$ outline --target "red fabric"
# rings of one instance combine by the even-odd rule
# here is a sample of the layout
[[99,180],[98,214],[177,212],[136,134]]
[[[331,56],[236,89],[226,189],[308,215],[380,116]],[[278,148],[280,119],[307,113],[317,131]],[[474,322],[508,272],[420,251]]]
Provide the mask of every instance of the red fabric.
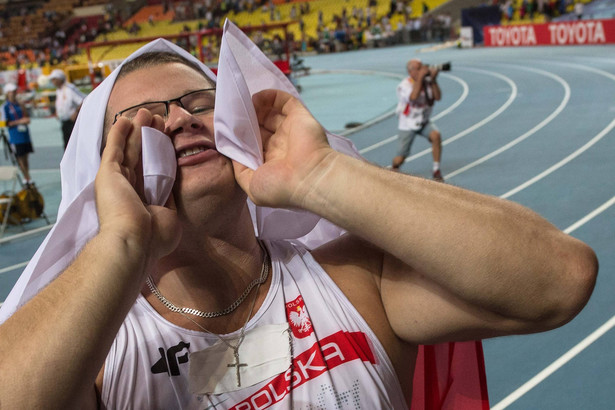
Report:
[[290,64],[288,60],[277,60],[273,62],[285,75],[289,75],[291,72],[290,68]]
[[25,69],[21,68],[20,68],[17,73],[17,86],[19,91],[23,91],[27,90],[27,74]]
[[420,346],[415,369],[411,410],[489,410],[489,405],[482,344],[479,340],[470,342],[445,343],[436,345]]
[[403,113],[406,117],[410,112],[410,104],[408,103],[405,108],[403,112]]

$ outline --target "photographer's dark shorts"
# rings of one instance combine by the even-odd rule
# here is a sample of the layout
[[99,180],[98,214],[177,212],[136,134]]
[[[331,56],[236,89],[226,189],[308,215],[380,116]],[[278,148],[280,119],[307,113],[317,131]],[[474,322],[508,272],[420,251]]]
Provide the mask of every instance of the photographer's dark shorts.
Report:
[[34,152],[32,145],[29,141],[28,143],[16,144],[11,144],[16,157],[22,157]]
[[427,122],[422,128],[415,130],[400,130],[398,135],[399,139],[399,147],[397,152],[397,156],[406,157],[409,155],[411,146],[414,139],[416,135],[420,135],[427,139],[427,140],[431,142],[429,135],[430,135],[432,131],[439,131],[437,127],[431,122]]

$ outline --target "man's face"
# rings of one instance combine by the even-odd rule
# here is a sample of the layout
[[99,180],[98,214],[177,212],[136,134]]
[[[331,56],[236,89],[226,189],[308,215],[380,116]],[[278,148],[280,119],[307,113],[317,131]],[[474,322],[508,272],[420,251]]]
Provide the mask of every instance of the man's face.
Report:
[[54,87],[59,88],[62,86],[63,82],[62,80],[54,78],[55,79],[51,79],[52,84],[53,82]]
[[[177,159],[177,174],[174,190],[174,195],[179,209],[187,206],[191,203],[206,196],[223,194],[236,189],[231,160],[216,151],[214,142],[213,111],[192,114],[175,102],[170,104],[164,132],[172,139]],[[172,100],[195,90],[213,88],[213,84],[191,68],[181,63],[172,63],[136,70],[116,81],[109,99],[106,119],[112,121],[115,113],[145,102]]]
[[418,76],[418,74],[422,66],[421,62],[417,60],[411,60],[408,64],[408,72],[411,78],[415,80],[417,80]]

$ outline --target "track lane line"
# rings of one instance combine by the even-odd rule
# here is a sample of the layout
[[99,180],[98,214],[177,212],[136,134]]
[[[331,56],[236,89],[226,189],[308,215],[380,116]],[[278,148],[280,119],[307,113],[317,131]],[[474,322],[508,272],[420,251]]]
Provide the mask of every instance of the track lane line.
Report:
[[505,199],[515,194],[539,181],[557,170],[567,164],[597,143],[615,127],[615,118],[598,134],[581,147],[563,159],[539,174],[522,184],[500,196],[501,198]]
[[[559,358],[491,408],[491,410],[503,410],[509,406],[539,384],[607,332],[615,326],[615,316],[613,316],[601,326]],[[615,119],[609,125],[593,138],[576,151],[556,164],[534,178],[499,197],[506,198],[531,185],[567,163],[596,143],[608,133],[615,125]],[[615,197],[613,197],[601,205],[575,223],[563,230],[568,235],[607,209],[615,203]],[[560,65],[578,68],[599,74],[615,81],[615,75],[610,73],[596,68],[570,63],[555,63]]]
[[[503,410],[512,404],[563,366],[615,326],[615,316],[613,316],[602,325],[556,360],[525,383],[491,408],[491,410]],[[563,230],[565,233],[570,234],[615,204],[615,196],[614,196],[581,219]]]
[[566,81],[559,76],[543,70],[528,67],[512,66],[511,67],[534,72],[551,78],[560,83],[564,89],[564,97],[558,107],[553,112],[537,125],[525,133],[496,150],[448,174],[444,175],[445,180],[449,179],[462,173],[483,163],[508,150],[537,132],[552,121],[562,112],[569,102],[571,93],[570,91],[570,87]]

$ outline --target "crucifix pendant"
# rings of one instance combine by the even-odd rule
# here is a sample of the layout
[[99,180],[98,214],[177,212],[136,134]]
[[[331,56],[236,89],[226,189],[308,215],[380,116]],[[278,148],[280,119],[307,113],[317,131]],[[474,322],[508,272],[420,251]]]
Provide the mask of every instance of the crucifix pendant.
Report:
[[240,372],[240,367],[245,367],[248,365],[245,363],[240,363],[239,358],[238,348],[234,350],[234,354],[235,362],[233,363],[227,364],[227,367],[236,367],[237,387],[241,387]]

